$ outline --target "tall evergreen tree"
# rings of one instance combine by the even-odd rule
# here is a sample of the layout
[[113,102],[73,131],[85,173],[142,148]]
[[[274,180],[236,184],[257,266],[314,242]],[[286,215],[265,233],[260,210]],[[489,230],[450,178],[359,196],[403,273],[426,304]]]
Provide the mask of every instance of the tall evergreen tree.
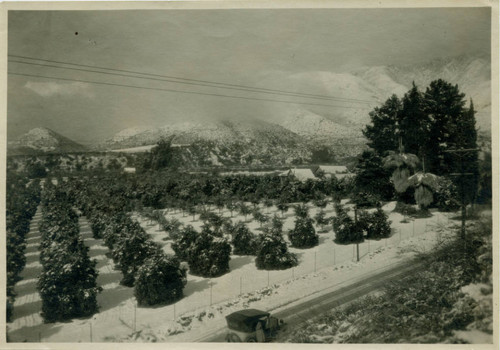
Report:
[[451,169],[454,173],[463,174],[465,175],[455,176],[453,180],[458,190],[461,201],[465,204],[469,204],[474,202],[478,193],[479,181],[479,167],[478,152],[474,150],[477,148],[477,132],[475,124],[475,109],[471,98],[469,108],[464,110],[458,117],[451,134],[453,142],[450,145],[451,148],[459,150],[471,150],[469,151],[453,153],[450,158],[452,162]]
[[389,179],[391,174],[383,165],[382,159],[374,150],[366,150],[358,157],[356,166],[354,170],[356,175],[354,179],[354,197],[358,196],[362,193],[372,196],[379,200],[390,200],[394,193]]
[[369,140],[368,145],[377,152],[381,156],[385,155],[386,151],[398,149],[398,125],[402,109],[402,102],[396,95],[392,95],[381,107],[376,107],[373,111],[369,113],[372,125],[367,125],[363,131],[364,136]]
[[420,141],[427,144],[426,158],[428,161],[428,170],[438,175],[449,174],[452,170],[454,161],[453,156],[446,152],[454,143],[454,137],[458,134],[455,131],[457,121],[461,118],[464,110],[463,108],[465,104],[464,98],[464,94],[460,92],[457,85],[453,85],[441,79],[431,82],[424,95],[424,112],[432,122],[427,139]]
[[404,152],[417,155],[422,162],[423,169],[425,173],[425,158],[427,142],[421,142],[428,138],[430,129],[430,121],[429,117],[424,111],[424,101],[422,93],[418,89],[414,82],[413,83],[412,88],[405,94],[402,100],[402,106],[400,126],[400,134],[404,150]]

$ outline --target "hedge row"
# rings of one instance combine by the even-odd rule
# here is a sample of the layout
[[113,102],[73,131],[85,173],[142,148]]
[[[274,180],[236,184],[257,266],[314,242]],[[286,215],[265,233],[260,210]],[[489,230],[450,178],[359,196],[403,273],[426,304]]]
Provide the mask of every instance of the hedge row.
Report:
[[72,202],[66,194],[56,187],[47,183],[42,194],[42,218],[39,228],[42,238],[40,259],[42,266],[42,271],[37,285],[42,301],[42,316],[46,322],[66,321],[73,318],[90,316],[98,311],[96,296],[103,289],[97,286],[96,281],[98,273],[95,268],[97,261],[89,259],[88,248],[84,244],[79,232],[78,216],[73,209]]
[[365,238],[370,239],[379,239],[389,237],[391,233],[390,220],[389,222],[388,217],[381,208],[377,208],[375,212],[371,213],[364,211],[358,211],[358,217],[357,221],[353,220],[349,215],[347,210],[342,205],[337,203],[335,206],[336,216],[332,218],[333,229],[335,233],[335,242],[341,244],[358,243],[364,241]]
[[117,206],[112,200],[108,200],[110,194],[105,190],[99,191],[98,185],[90,185],[86,191],[80,191],[80,187],[73,184],[65,184],[66,190],[72,195],[76,195],[78,199],[78,204],[83,214],[88,218],[94,237],[99,239],[103,238],[105,244],[110,250],[113,259],[123,274],[122,284],[130,287],[134,286],[134,293],[139,305],[153,305],[173,302],[183,297],[183,289],[186,283],[186,270],[180,266],[179,260],[175,257],[165,255],[157,244],[153,242],[149,236],[136,221],[131,219],[122,206]]
[[20,279],[19,275],[24,268],[26,263],[25,251],[26,245],[26,236],[30,229],[30,222],[35,213],[40,200],[40,188],[39,181],[27,182],[29,180],[10,174],[7,177],[6,216],[6,228],[7,284],[6,315],[7,322],[11,322],[13,305],[15,300],[16,294],[14,290],[14,286]]

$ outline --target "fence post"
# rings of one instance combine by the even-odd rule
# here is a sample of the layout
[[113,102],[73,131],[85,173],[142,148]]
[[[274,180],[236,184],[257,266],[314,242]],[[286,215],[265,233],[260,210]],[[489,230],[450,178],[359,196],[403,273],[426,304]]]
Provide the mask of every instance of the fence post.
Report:
[[136,331],[136,321],[137,309],[137,305],[135,302],[134,307],[134,322],[133,326],[134,325],[133,327],[135,333]]
[[210,306],[212,306],[212,284],[211,280],[209,281],[210,287]]
[[314,255],[314,272],[316,272],[316,267],[317,263],[316,265],[317,259],[317,253],[315,250]]

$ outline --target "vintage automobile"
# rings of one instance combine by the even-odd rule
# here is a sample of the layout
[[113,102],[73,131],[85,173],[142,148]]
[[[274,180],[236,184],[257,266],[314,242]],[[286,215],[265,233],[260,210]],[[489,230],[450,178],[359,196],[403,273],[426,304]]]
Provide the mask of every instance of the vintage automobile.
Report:
[[285,322],[272,316],[267,312],[255,309],[245,309],[229,314],[226,318],[228,329],[228,333],[226,336],[226,342],[267,342],[276,338],[277,332]]

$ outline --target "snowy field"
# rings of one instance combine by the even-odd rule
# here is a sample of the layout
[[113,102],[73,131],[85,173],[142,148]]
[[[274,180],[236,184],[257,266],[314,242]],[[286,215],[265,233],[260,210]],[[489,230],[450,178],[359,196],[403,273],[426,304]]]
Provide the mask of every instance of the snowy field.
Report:
[[[188,282],[184,290],[184,298],[174,304],[154,307],[137,307],[132,288],[121,286],[119,282],[123,276],[114,267],[113,261],[107,256],[108,250],[101,240],[94,239],[86,218],[80,218],[80,230],[85,242],[90,248],[90,257],[98,261],[97,268],[100,274],[96,282],[105,289],[98,296],[100,312],[90,318],[78,319],[63,323],[44,324],[40,316],[41,302],[36,289],[37,276],[42,269],[38,260],[40,237],[38,230],[39,212],[35,215],[28,237],[27,264],[21,275],[24,279],[16,284],[17,297],[14,307],[13,322],[8,324],[8,336],[10,342],[134,342],[189,342],[201,339],[224,326],[226,315],[235,310],[250,307],[274,311],[305,299],[355,282],[375,272],[383,270],[412,257],[417,251],[428,251],[453,231],[448,227],[455,226],[460,222],[449,219],[457,214],[433,212],[432,217],[416,219],[402,224],[403,216],[392,212],[395,203],[391,202],[383,208],[389,215],[393,232],[390,238],[374,241],[366,241],[359,246],[360,262],[356,262],[355,245],[338,245],[333,242],[334,234],[329,224],[328,232],[320,233],[319,246],[309,249],[289,249],[299,257],[299,265],[292,269],[273,271],[257,270],[252,256],[231,256],[230,272],[222,276],[210,279],[188,274]],[[133,216],[154,239],[162,245],[165,252],[172,254],[168,234],[160,229],[157,224],[134,213]],[[198,217],[184,215],[178,211],[165,213],[167,218],[176,217],[185,225],[189,224],[199,229],[202,223]],[[291,208],[285,215],[284,233],[293,228],[294,214]],[[260,234],[259,225],[249,214],[247,225],[256,234]],[[275,207],[260,209],[265,215],[282,214]],[[232,222],[245,221],[244,217],[233,213]],[[333,216],[333,208],[330,203],[326,208],[327,216]],[[312,218],[319,209],[311,206],[309,213]],[[226,217],[230,217],[230,212],[225,210],[221,213]]]

